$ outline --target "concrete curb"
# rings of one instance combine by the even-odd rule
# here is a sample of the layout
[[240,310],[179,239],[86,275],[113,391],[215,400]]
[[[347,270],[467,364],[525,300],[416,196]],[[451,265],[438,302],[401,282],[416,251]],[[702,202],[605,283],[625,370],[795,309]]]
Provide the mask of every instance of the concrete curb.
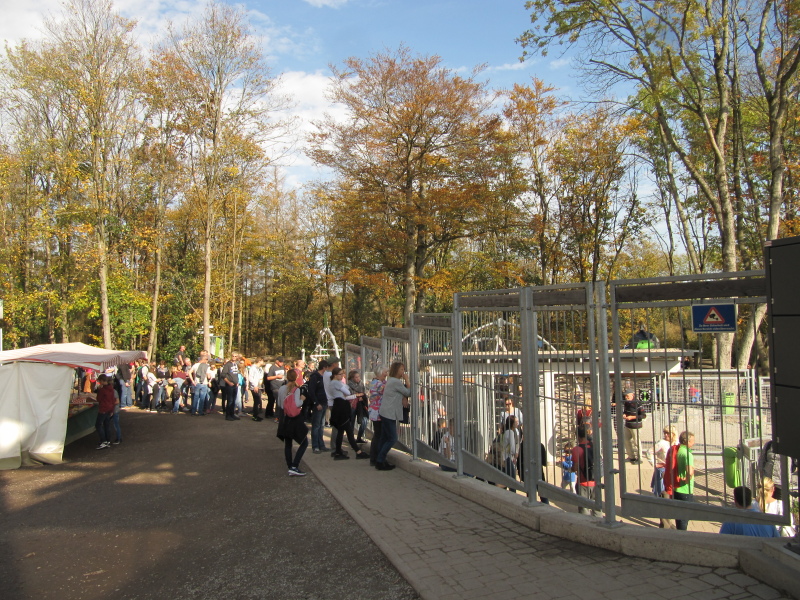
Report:
[[604,526],[598,519],[575,513],[567,513],[544,504],[526,506],[520,496],[469,477],[459,477],[423,460],[413,460],[406,454],[392,449],[394,463],[405,471],[536,531],[629,556],[659,561],[714,568],[723,567],[740,569],[749,575],[800,600],[800,556],[785,549],[786,540],[772,540],[698,532],[686,532],[638,527],[624,523],[611,527]]

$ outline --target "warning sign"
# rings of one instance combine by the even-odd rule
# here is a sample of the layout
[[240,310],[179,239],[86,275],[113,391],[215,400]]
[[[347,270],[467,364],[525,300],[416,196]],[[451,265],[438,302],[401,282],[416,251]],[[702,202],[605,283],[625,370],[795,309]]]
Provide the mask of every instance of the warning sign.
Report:
[[692,330],[697,333],[709,333],[732,332],[736,332],[736,312],[734,304],[725,304],[709,305],[692,305],[692,319],[693,325]]

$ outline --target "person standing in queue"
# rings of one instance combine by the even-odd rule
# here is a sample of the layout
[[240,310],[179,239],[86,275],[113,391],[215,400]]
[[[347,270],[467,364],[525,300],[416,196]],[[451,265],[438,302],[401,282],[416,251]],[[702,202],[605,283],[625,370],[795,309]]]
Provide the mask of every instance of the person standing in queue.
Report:
[[[308,428],[305,423],[302,414],[302,406],[305,399],[297,380],[298,376],[297,371],[293,369],[286,374],[286,383],[279,389],[278,402],[281,416],[278,427],[277,437],[284,441],[285,455],[288,471],[288,475],[294,477],[304,476],[307,474],[299,469],[299,464],[308,446]],[[297,442],[299,446],[294,456],[292,456],[292,442]]]
[[237,391],[239,387],[239,371],[237,362],[238,355],[234,352],[229,359],[223,366],[221,372],[223,394],[226,400],[225,411],[226,415],[225,419],[229,421],[239,420],[235,413]]
[[382,437],[381,447],[376,459],[376,470],[391,470],[395,466],[387,462],[388,453],[397,441],[397,424],[403,417],[403,408],[409,406],[409,398],[411,394],[408,378],[405,371],[405,366],[400,362],[396,362],[391,365],[381,401],[379,412],[381,421]]
[[312,415],[312,432],[311,436],[313,453],[317,454],[329,451],[325,446],[323,437],[325,417],[327,412],[327,399],[323,379],[323,374],[328,369],[329,364],[326,360],[322,360],[318,363],[317,370],[312,373],[309,378],[307,387],[313,410]]
[[[270,387],[272,395],[276,399],[277,417],[274,419],[279,422],[282,406],[278,397],[278,392],[285,383],[285,377],[286,371],[284,363],[284,358],[278,355],[274,360],[272,364],[267,372],[266,379]],[[267,408],[267,413],[272,413],[271,404]]]

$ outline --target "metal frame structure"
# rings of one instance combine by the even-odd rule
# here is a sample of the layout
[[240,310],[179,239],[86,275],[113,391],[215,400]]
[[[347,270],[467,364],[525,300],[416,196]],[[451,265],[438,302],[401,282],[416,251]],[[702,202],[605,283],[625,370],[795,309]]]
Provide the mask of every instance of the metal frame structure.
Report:
[[[397,448],[456,472],[456,476],[471,476],[526,494],[528,506],[546,498],[602,514],[607,525],[617,522],[616,487],[619,475],[621,516],[765,523],[780,525],[790,524],[788,493],[783,494],[783,517],[732,508],[726,488],[711,501],[683,502],[650,494],[641,465],[627,465],[621,393],[624,387],[635,387],[648,413],[650,433],[642,436],[643,445],[654,442],[653,432],[668,426],[699,426],[697,456],[702,457],[705,489],[724,448],[734,448],[753,488],[755,461],[772,428],[768,381],[753,371],[720,370],[709,366],[707,339],[720,334],[701,334],[690,338],[684,325],[691,304],[735,303],[741,316],[765,301],[763,271],[741,273],[612,281],[607,288],[603,282],[455,293],[453,314],[413,314],[408,328],[382,327],[382,338],[361,337],[361,346],[346,345],[346,354],[359,352],[365,380],[369,381],[378,365],[387,366],[398,359],[407,366],[411,386],[410,423],[399,424]],[[590,426],[593,432],[595,496],[592,500],[557,486],[560,458],[579,424]],[[519,478],[493,458],[493,441],[509,410],[521,414],[524,425]],[[627,331],[639,319],[647,330],[657,328],[667,347],[626,348]],[[453,454],[444,456],[437,433],[449,437]],[[788,460],[782,456],[782,489],[789,490]],[[692,365],[685,364],[686,357],[693,357]]]
[[[629,466],[623,441],[624,430],[623,411],[616,410],[617,447],[621,495],[621,515],[631,517],[658,517],[668,519],[768,523],[777,525],[789,523],[788,493],[784,495],[784,517],[732,508],[732,487],[737,474],[744,470],[754,472],[752,464],[769,436],[770,405],[761,402],[758,377],[754,371],[723,370],[713,366],[703,355],[716,350],[721,341],[714,336],[730,335],[735,349],[738,337],[744,334],[738,318],[736,334],[692,333],[692,344],[688,343],[687,315],[692,305],[734,303],[739,314],[755,311],[757,306],[766,302],[763,270],[737,273],[613,281],[610,285],[615,394],[616,407],[623,406],[623,388],[632,387],[644,400],[652,422],[644,431],[650,443],[657,434],[656,422],[694,433],[695,489],[703,490],[704,495],[687,502],[655,496],[642,489],[648,486],[641,476],[641,467],[634,469]],[[632,330],[636,321],[672,347],[624,348],[624,320]],[[787,460],[783,456],[783,487],[788,491]],[[653,365],[680,364],[663,370],[654,376]],[[686,369],[683,361],[692,356],[697,369]],[[755,481],[740,481],[749,484],[755,496]]]

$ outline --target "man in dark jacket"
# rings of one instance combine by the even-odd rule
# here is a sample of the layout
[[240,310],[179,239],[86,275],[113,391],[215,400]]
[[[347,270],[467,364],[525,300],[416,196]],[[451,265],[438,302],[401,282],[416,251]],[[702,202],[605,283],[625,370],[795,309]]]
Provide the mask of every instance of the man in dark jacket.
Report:
[[234,353],[223,366],[221,372],[221,376],[222,392],[225,397],[227,402],[225,408],[226,416],[226,420],[232,421],[240,419],[235,414],[236,397],[239,384],[238,354]]
[[641,450],[640,446],[639,431],[642,426],[642,420],[646,418],[646,413],[639,399],[635,398],[634,390],[627,387],[624,391],[624,396],[623,419],[625,422],[624,435],[625,433],[625,447],[628,460],[633,464],[640,464]]
[[326,360],[321,360],[317,366],[317,370],[312,373],[307,383],[308,395],[312,402],[312,437],[311,435],[313,453],[318,454],[327,450],[324,444],[323,436],[325,417],[328,408],[327,399],[324,387],[323,374],[330,364]]

